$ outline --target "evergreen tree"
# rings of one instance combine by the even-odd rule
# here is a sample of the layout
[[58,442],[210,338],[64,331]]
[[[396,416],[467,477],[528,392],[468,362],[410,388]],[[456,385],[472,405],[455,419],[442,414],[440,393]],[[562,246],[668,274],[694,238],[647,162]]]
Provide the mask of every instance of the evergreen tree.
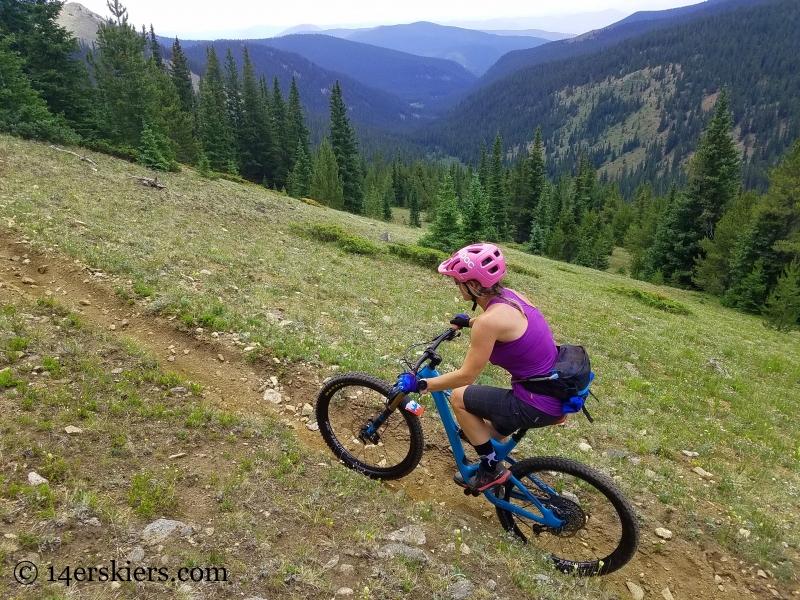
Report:
[[489,241],[497,238],[489,205],[480,183],[479,176],[475,175],[472,181],[462,221],[461,233],[462,245]]
[[[268,185],[276,183],[275,175],[278,159],[272,129],[266,107],[256,79],[253,65],[250,59],[248,49],[244,46],[241,88],[241,100],[239,112],[239,127],[237,137],[239,141],[239,163],[241,176],[256,183],[266,181]],[[285,178],[280,184],[285,186]]]
[[730,286],[731,266],[731,258],[742,234],[749,227],[757,199],[755,192],[749,192],[745,194],[739,194],[734,200],[730,208],[725,212],[715,228],[714,239],[704,238],[700,243],[702,254],[697,260],[693,282],[698,288],[717,296],[723,296]]
[[139,147],[139,153],[138,162],[148,168],[155,170],[166,171],[170,170],[172,162],[164,153],[167,144],[166,140],[152,131],[149,126],[145,125],[141,135],[141,141]]
[[665,281],[671,285],[685,288],[691,284],[695,258],[699,249],[700,233],[695,225],[701,217],[700,207],[688,195],[678,194],[671,201],[668,211],[658,224],[657,231],[652,245],[647,252],[646,266],[642,274],[644,280],[649,280],[657,273],[661,273]]
[[392,207],[394,203],[394,192],[393,187],[390,185],[385,188],[382,198],[381,206],[382,210],[382,219],[387,222],[393,222],[393,216]]
[[781,331],[789,331],[800,326],[800,262],[793,260],[785,268],[777,283],[766,302],[762,311],[767,325]]
[[409,225],[412,227],[421,227],[420,216],[420,211],[417,187],[412,185],[409,191],[409,202],[408,200],[410,214],[409,217]]
[[573,211],[568,209],[563,211],[552,233],[549,238],[546,253],[551,258],[571,263],[578,250],[579,241],[578,238],[578,230]]
[[155,122],[159,124],[158,128],[169,141],[171,149],[167,153],[172,164],[174,158],[183,163],[194,164],[198,156],[198,144],[193,134],[194,124],[192,113],[184,111],[179,94],[171,78],[156,63],[152,56],[149,60],[149,72],[157,93],[156,103],[159,108],[156,112]]
[[172,47],[172,66],[170,72],[171,78],[180,98],[182,109],[189,114],[194,114],[195,106],[195,94],[187,58],[182,49],[178,38],[176,37]]
[[730,102],[727,88],[723,88],[716,103],[714,115],[710,121],[706,131],[699,141],[697,153],[692,162],[692,168],[690,172],[689,193],[690,200],[701,207],[701,230],[705,237],[713,240],[715,226],[734,197],[741,184],[741,167],[739,154],[736,150],[731,134],[733,124],[730,112]]
[[[52,115],[63,115],[69,126],[85,138],[95,138],[97,133],[96,95],[83,60],[78,56],[79,44],[72,34],[58,24],[58,18],[63,6],[62,2],[3,0],[0,4],[0,39],[5,39],[5,51],[15,53],[20,58],[19,67],[28,82],[28,86],[37,92]],[[57,128],[44,137],[54,140],[67,133],[62,119],[57,118],[60,124],[53,125]],[[32,137],[40,137],[41,132]],[[57,129],[63,133],[54,133]]]
[[[309,140],[309,130],[305,123],[303,109],[301,102],[299,90],[294,77],[292,79],[287,107],[287,138],[290,145],[288,147],[293,149],[299,142],[306,158],[310,157]],[[296,151],[292,156],[290,165],[293,171],[295,162],[301,155]]]
[[534,222],[532,227],[529,241],[527,247],[527,251],[536,255],[543,255],[547,246],[547,237],[544,228],[537,223],[539,222]]
[[310,158],[303,146],[302,142],[298,139],[294,157],[294,167],[290,175],[288,189],[290,195],[298,199],[308,197],[310,193],[313,170]]
[[793,259],[800,259],[800,191],[800,138],[791,151],[770,175],[770,188],[755,210],[749,225],[739,238],[731,258],[730,287],[723,298],[723,304],[749,312],[759,312],[781,273]]
[[330,97],[330,107],[331,119],[330,123],[331,139],[331,147],[336,158],[344,196],[344,209],[355,214],[364,214],[364,203],[362,183],[363,178],[358,153],[358,147],[354,131],[347,116],[347,110],[343,100],[340,86],[337,79],[332,89]]
[[286,103],[283,96],[277,76],[274,76],[272,99],[270,106],[272,118],[272,125],[275,136],[275,148],[277,155],[275,163],[275,185],[279,188],[285,184],[292,165],[290,159],[295,150],[294,142],[289,139]]
[[486,143],[483,142],[481,150],[479,165],[478,170],[479,181],[481,185],[481,189],[485,191],[488,187],[489,183],[489,167]]
[[224,87],[227,115],[227,119],[233,133],[236,137],[241,123],[241,85],[239,75],[239,71],[229,46],[226,52],[226,58],[224,82]]
[[227,172],[231,164],[235,164],[234,138],[228,116],[221,64],[212,44],[207,50],[206,75],[201,81],[198,105],[198,136],[202,143],[203,149],[214,171]]
[[339,173],[336,157],[325,137],[318,151],[314,167],[314,171],[310,191],[310,197],[320,203],[338,210],[342,210],[344,206],[343,188]]
[[163,58],[161,52],[161,47],[155,35],[153,26],[151,23],[150,30],[150,42],[149,44],[151,56],[153,59],[157,68],[163,72],[164,70],[164,65]]
[[510,240],[508,224],[508,199],[503,162],[502,140],[498,131],[493,144],[491,162],[489,169],[488,188],[488,196],[494,227],[498,240],[503,241]]
[[32,87],[29,80],[22,71],[23,62],[19,55],[8,48],[8,38],[0,39],[0,130],[27,138],[74,142],[78,140],[63,120],[53,116],[48,110],[46,104]]
[[[116,0],[109,0],[108,8],[117,21],[111,20],[100,25],[98,31],[97,50],[88,56],[100,96],[103,134],[106,139],[117,147],[135,148],[139,146],[141,134],[146,123],[153,127],[158,124],[158,94],[143,55],[147,40],[128,23],[126,9]],[[160,130],[154,133],[163,134]]]
[[197,171],[200,176],[204,178],[210,179],[214,179],[214,174],[211,169],[211,165],[207,155],[201,152],[197,167]]
[[[537,127],[534,139],[533,148],[527,161],[528,167],[527,172],[529,179],[528,194],[525,199],[525,205],[521,217],[521,222],[519,226],[520,237],[524,240],[532,237],[533,219],[543,195],[546,183],[544,149],[541,131],[541,127]],[[539,224],[540,231],[544,233],[541,224]],[[540,254],[543,248],[538,252],[533,253]],[[537,234],[541,238],[541,233]]]
[[460,222],[460,212],[458,208],[458,202],[452,177],[448,172],[440,186],[437,196],[437,205],[436,216],[427,233],[419,239],[419,245],[441,250],[447,253],[452,253],[460,247],[464,238]]
[[599,217],[593,210],[585,211],[577,233],[577,250],[572,261],[577,264],[601,270],[609,269],[609,257],[613,249],[613,242],[610,231],[600,223]]

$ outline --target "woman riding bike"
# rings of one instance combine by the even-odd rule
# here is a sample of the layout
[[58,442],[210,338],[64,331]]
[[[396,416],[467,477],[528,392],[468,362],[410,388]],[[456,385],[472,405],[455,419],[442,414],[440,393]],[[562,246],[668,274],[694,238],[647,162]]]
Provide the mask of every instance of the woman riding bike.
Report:
[[544,317],[525,296],[503,286],[501,282],[506,272],[505,258],[499,248],[491,244],[473,244],[463,248],[439,266],[438,272],[454,279],[464,299],[473,301],[473,310],[479,305],[483,311],[476,319],[460,313],[451,321],[453,325],[472,328],[470,346],[461,369],[430,379],[419,379],[413,373],[401,376],[400,385],[404,392],[427,392],[451,390],[450,402],[461,429],[480,457],[480,467],[466,484],[458,472],[455,476],[456,483],[480,492],[506,481],[510,475],[508,469],[497,461],[490,439],[501,440],[520,428],[537,428],[554,424],[564,419],[561,401],[525,390],[519,383],[512,383],[511,390],[473,384],[488,362],[501,367],[511,374],[512,382],[549,372],[555,364],[558,352],[552,333]]

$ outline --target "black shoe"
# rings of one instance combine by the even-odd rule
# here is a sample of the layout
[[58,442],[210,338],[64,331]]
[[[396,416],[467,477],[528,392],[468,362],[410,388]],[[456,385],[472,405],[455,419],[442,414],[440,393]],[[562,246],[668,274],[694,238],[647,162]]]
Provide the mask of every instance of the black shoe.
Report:
[[502,464],[498,464],[494,472],[487,471],[480,465],[478,469],[465,484],[463,477],[460,472],[456,473],[453,478],[456,484],[465,488],[470,488],[478,492],[482,492],[495,485],[502,484],[511,476],[511,472]]

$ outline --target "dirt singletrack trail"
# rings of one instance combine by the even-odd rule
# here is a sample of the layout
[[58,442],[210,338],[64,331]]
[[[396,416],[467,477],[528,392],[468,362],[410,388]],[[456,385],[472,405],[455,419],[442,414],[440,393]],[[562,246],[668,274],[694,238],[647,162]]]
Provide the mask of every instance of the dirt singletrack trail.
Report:
[[[164,368],[201,385],[205,401],[223,410],[246,415],[276,415],[292,426],[300,439],[311,448],[328,451],[318,432],[309,431],[294,412],[285,410],[285,405],[314,404],[324,375],[306,363],[286,363],[270,356],[250,365],[243,343],[226,333],[215,338],[210,331],[183,331],[168,318],[144,314],[140,305],[129,305],[115,290],[122,278],[94,272],[84,264],[54,252],[39,252],[16,232],[0,227],[0,303],[13,303],[16,295],[35,300],[50,297],[79,314],[84,321],[112,336],[130,339],[156,356]],[[632,498],[638,510],[648,517],[643,525],[639,549],[632,561],[620,571],[604,578],[606,585],[622,599],[633,597],[626,584],[631,581],[644,590],[646,598],[682,600],[692,598],[799,598],[800,592],[787,589],[774,580],[759,577],[753,565],[745,564],[718,548],[702,547],[682,536],[679,516],[664,511],[665,506]],[[452,481],[455,465],[439,423],[426,414],[423,418],[427,449],[418,468],[405,479],[384,484],[393,489],[404,489],[413,500],[434,501],[450,510],[467,514],[500,531],[493,507],[481,498],[467,497]],[[288,401],[276,406],[264,400],[263,395],[271,376],[280,376],[282,392]],[[677,535],[664,545],[657,545],[653,523],[666,523]]]

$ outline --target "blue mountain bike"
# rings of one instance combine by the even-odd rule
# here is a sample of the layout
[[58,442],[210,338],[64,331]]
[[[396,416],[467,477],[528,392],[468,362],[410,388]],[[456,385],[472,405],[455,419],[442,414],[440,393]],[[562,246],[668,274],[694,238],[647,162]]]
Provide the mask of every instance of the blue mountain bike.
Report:
[[[509,454],[527,432],[527,428],[515,432],[505,444],[492,440],[497,457],[507,463],[512,475],[507,481],[483,492],[484,497],[495,506],[501,525],[526,543],[530,542],[548,554],[559,570],[586,576],[604,575],[617,570],[627,563],[634,554],[638,545],[639,527],[633,508],[612,480],[581,463],[561,457],[537,457],[516,461]],[[417,402],[390,383],[364,373],[353,372],[334,377],[325,383],[317,398],[316,415],[323,438],[333,452],[346,466],[374,479],[399,479],[411,473],[420,461],[425,446],[419,416],[423,409]],[[452,327],[429,342],[414,345],[405,352],[404,361],[409,370],[423,377],[435,377],[442,359],[436,352],[438,345],[461,335]],[[449,406],[449,392],[432,392],[433,397],[463,480],[467,482],[478,466],[467,459],[459,429]],[[408,359],[408,350],[429,344],[415,364]],[[479,492],[466,488],[463,493],[478,496]]]

